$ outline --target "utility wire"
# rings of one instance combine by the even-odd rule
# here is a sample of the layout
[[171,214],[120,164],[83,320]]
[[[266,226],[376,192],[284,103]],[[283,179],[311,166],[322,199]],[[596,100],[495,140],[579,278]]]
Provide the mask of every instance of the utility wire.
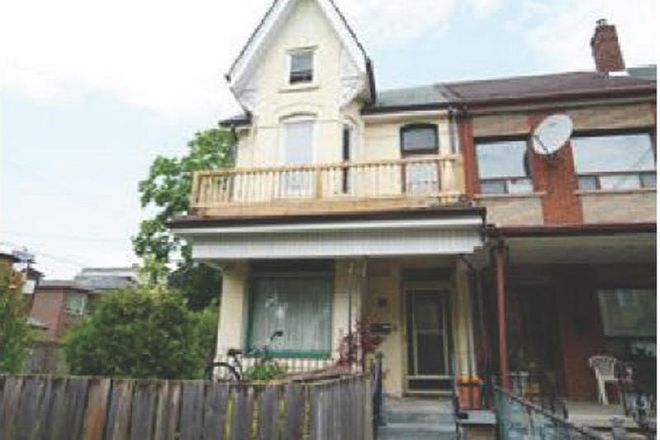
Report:
[[[87,266],[86,264],[79,262],[75,260],[64,257],[60,257],[50,254],[38,251],[30,250],[30,253],[49,259],[62,262],[69,264],[74,265],[81,267]],[[0,241],[0,244],[11,246],[17,248],[24,248],[25,246],[17,244],[12,242],[4,241]]]

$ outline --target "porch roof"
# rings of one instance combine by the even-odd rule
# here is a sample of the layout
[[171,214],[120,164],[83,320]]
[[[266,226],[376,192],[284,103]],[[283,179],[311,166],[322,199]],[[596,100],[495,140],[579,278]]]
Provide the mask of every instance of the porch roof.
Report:
[[509,260],[511,264],[533,264],[610,263],[639,263],[656,261],[656,223],[638,223],[636,224],[604,224],[501,228],[487,227],[487,235],[492,239],[504,241],[509,249]]
[[482,230],[483,218],[481,211],[475,209],[470,213],[435,212],[432,216],[427,210],[414,214],[352,216],[298,219],[298,221],[283,221],[279,219],[255,222],[200,222],[178,221],[173,226],[174,233],[192,242],[193,258],[206,261],[225,260],[309,258],[322,258],[378,256],[449,255],[472,253],[483,244]]

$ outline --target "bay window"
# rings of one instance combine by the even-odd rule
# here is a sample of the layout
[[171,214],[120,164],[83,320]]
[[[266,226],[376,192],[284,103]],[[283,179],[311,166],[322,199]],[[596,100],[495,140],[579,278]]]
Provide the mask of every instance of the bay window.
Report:
[[650,133],[624,133],[600,135],[574,136],[571,141],[572,145],[575,170],[578,177],[578,188],[582,190],[608,190],[646,188],[656,188],[655,156]]
[[[314,118],[305,116],[288,118],[284,123],[283,162],[286,165],[309,165],[313,163]],[[300,171],[293,170],[282,175],[282,185],[283,189],[282,193],[287,196],[310,196],[312,191],[313,174],[310,170]]]
[[476,148],[477,162],[481,193],[486,194],[510,194],[529,193],[533,192],[533,188],[529,163],[527,141],[523,139],[510,140],[476,141]]

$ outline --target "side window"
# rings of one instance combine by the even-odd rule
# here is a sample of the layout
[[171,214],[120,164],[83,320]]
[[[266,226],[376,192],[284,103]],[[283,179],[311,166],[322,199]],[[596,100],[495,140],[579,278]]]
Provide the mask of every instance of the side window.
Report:
[[578,179],[578,188],[585,190],[607,190],[645,188],[656,188],[656,182],[654,149],[652,143],[650,133],[623,133],[616,134],[585,136],[575,136],[571,139],[575,169]]
[[82,315],[85,313],[87,301],[87,296],[83,294],[77,294],[71,293],[67,295],[67,300],[66,309],[68,313],[75,315]]
[[425,154],[437,154],[439,147],[438,132],[437,125],[433,124],[412,124],[401,127],[400,134],[400,145],[402,157],[410,155]]
[[529,193],[533,191],[532,181],[529,163],[529,151],[527,147],[527,140],[519,140],[485,141],[477,141],[475,145],[477,158],[481,193],[488,194],[502,194]]
[[298,50],[289,53],[289,83],[292,84],[309,83],[313,81],[314,75],[313,69],[314,61],[314,51],[309,49],[307,50]]

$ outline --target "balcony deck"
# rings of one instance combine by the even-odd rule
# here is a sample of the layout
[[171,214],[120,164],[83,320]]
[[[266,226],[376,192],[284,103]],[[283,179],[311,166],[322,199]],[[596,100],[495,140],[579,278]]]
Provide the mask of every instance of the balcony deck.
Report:
[[346,212],[363,212],[425,207],[452,206],[464,201],[464,179],[460,154],[419,158],[370,162],[309,165],[293,165],[277,167],[243,168],[195,172],[193,179],[192,198],[191,202],[192,214],[203,217],[211,216],[282,215],[293,215]]

